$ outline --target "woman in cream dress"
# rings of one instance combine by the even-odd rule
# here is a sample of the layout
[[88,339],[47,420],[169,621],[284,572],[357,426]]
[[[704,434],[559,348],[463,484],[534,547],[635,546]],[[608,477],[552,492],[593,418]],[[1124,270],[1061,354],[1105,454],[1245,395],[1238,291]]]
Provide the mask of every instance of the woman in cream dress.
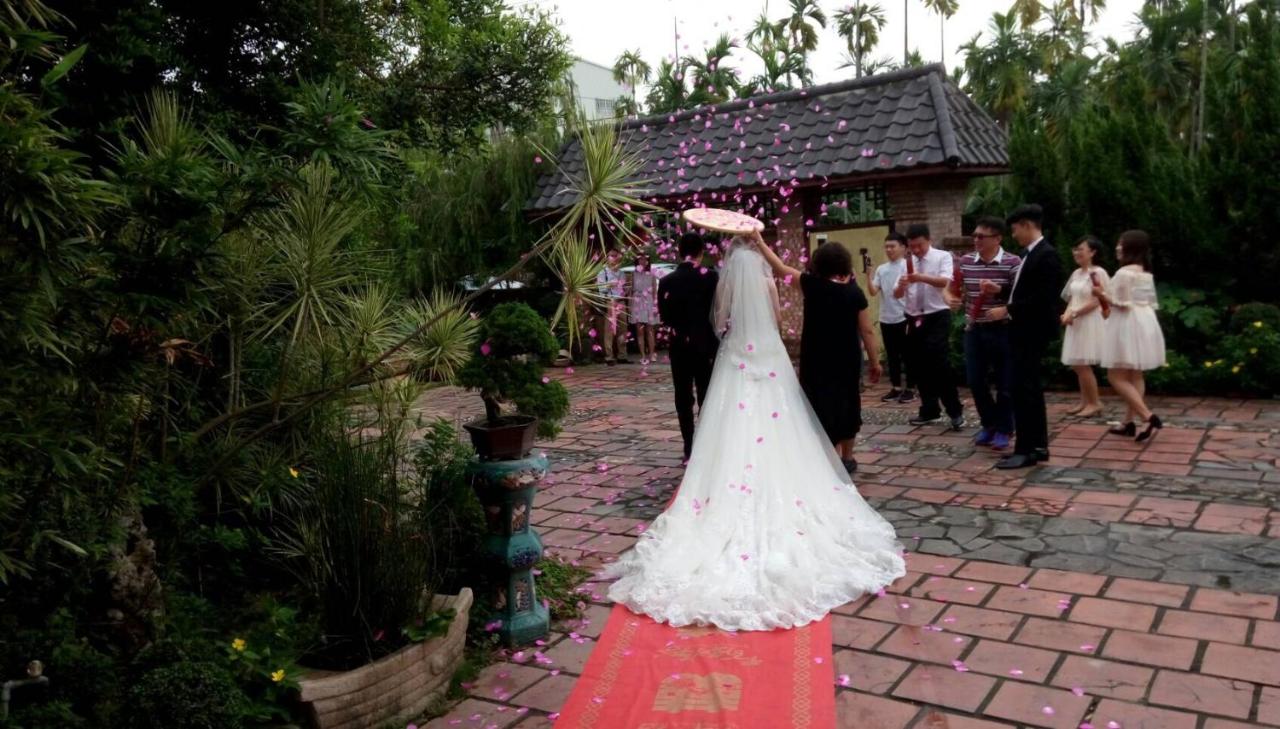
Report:
[[1080,387],[1081,404],[1069,413],[1086,418],[1102,412],[1097,380],[1092,367],[1101,363],[1105,336],[1103,312],[1100,299],[1093,294],[1094,285],[1106,288],[1110,279],[1105,270],[1094,264],[1102,255],[1102,243],[1095,236],[1086,236],[1078,241],[1072,250],[1073,257],[1078,267],[1070,276],[1062,292],[1063,299],[1067,301],[1067,308],[1060,319],[1065,328],[1061,362],[1075,370]]
[[[1094,287],[1094,294],[1109,305],[1112,313],[1106,321],[1102,365],[1108,369],[1108,380],[1127,405],[1126,417],[1119,427],[1111,430],[1112,434],[1130,436],[1143,443],[1162,428],[1162,421],[1146,406],[1144,371],[1164,366],[1166,360],[1165,341],[1156,315],[1157,298],[1154,280],[1149,270],[1149,236],[1141,230],[1129,230],[1121,234],[1117,246],[1117,257],[1121,266],[1106,289],[1100,286]],[[1146,423],[1145,429],[1138,433],[1135,419]]]

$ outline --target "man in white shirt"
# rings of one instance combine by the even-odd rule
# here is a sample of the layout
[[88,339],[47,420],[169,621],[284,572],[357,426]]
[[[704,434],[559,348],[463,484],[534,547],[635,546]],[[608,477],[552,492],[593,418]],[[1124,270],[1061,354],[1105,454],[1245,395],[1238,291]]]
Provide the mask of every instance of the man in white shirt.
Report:
[[617,362],[628,363],[627,354],[627,295],[625,275],[621,270],[622,254],[618,249],[612,249],[607,253],[605,265],[597,275],[597,285],[604,302],[604,310],[598,318],[599,334],[602,340],[606,364],[612,366]]
[[869,281],[869,290],[872,295],[880,297],[879,322],[887,360],[891,390],[882,398],[883,402],[909,403],[915,400],[915,393],[912,387],[913,378],[910,369],[905,366],[907,322],[903,300],[892,296],[900,278],[906,274],[907,239],[902,233],[889,233],[884,242],[887,261],[878,267]]
[[908,369],[914,373],[920,396],[918,416],[908,422],[913,425],[925,425],[940,422],[944,407],[951,430],[958,431],[964,426],[963,411],[949,360],[951,310],[942,292],[953,282],[955,261],[949,252],[933,248],[928,225],[916,223],[907,228],[910,272],[901,277],[893,292],[894,297],[903,301],[908,324],[907,351]]

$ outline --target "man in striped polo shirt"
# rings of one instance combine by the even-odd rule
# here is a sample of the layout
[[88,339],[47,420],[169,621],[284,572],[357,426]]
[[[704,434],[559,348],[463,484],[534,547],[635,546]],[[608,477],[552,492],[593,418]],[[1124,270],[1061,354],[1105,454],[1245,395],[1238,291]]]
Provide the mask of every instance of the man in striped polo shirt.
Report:
[[964,345],[967,379],[981,423],[981,429],[975,439],[975,444],[999,450],[1007,449],[1014,430],[1012,399],[1013,374],[1008,319],[990,320],[986,314],[993,308],[1005,306],[1021,259],[1000,247],[1006,227],[1000,218],[984,217],[978,220],[974,230],[975,252],[962,256],[956,265],[958,274],[949,292],[952,305],[958,303],[965,318],[965,336]]

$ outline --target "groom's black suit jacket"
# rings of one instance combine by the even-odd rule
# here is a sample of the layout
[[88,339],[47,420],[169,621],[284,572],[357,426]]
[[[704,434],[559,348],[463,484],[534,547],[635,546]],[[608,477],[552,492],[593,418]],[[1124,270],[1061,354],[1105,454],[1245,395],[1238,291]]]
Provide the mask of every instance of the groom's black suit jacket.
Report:
[[719,274],[713,269],[703,272],[689,262],[683,262],[673,271],[662,278],[659,284],[658,305],[660,318],[665,325],[672,329],[670,344],[672,355],[698,355],[714,358],[718,348],[718,340],[712,322],[712,313]]
[[1049,442],[1046,411],[1041,374],[1042,362],[1048,346],[1058,331],[1063,281],[1061,262],[1056,251],[1047,240],[1042,239],[1025,255],[1009,300],[1011,360],[1013,368],[1012,394],[1016,435],[1015,453],[1026,458],[1038,453],[1047,458]]
[[1061,262],[1055,248],[1045,239],[1041,239],[1032,250],[1025,254],[1017,280],[1009,299],[1008,308],[1013,338],[1047,345],[1058,332],[1062,307],[1061,292],[1063,281]]

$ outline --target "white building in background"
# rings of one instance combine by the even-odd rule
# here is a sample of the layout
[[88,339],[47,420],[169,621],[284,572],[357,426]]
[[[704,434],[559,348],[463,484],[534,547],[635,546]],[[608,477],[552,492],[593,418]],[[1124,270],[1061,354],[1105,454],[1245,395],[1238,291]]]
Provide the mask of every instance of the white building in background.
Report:
[[612,68],[576,57],[570,71],[570,76],[579,108],[586,119],[592,121],[617,117],[616,102],[621,97],[631,97],[631,88],[614,81]]

